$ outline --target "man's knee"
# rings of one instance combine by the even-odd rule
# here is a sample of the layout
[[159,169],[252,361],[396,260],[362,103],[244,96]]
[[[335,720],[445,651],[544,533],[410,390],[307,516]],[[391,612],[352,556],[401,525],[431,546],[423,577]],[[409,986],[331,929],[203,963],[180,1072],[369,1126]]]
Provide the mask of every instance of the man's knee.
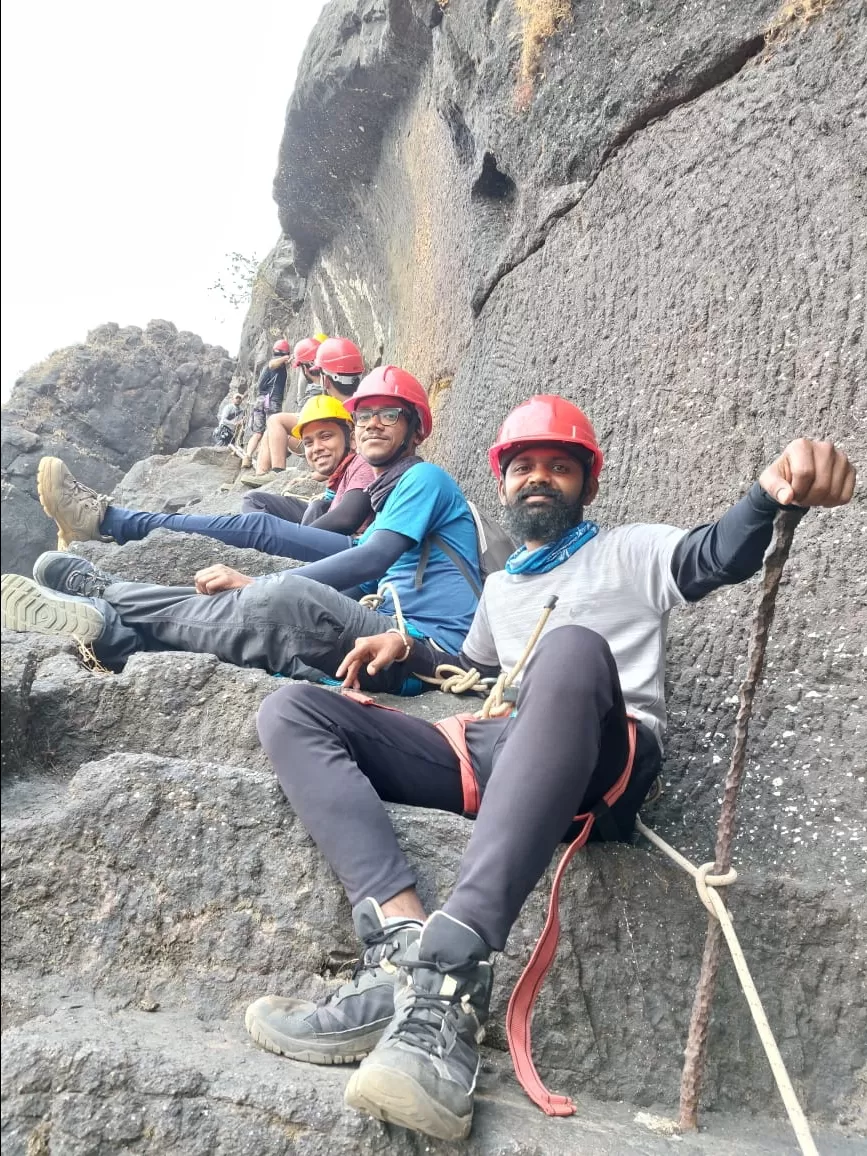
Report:
[[292,730],[312,718],[321,716],[324,695],[334,698],[324,688],[301,682],[289,682],[263,700],[257,713],[256,723],[260,741],[267,754],[287,749],[290,743]]
[[534,681],[542,680],[554,691],[579,689],[597,684],[603,678],[616,676],[616,666],[608,643],[600,634],[583,626],[575,625],[564,625],[551,630],[542,637],[528,667],[528,675],[534,674]]
[[242,499],[241,508],[241,513],[252,513],[267,512],[268,508],[267,501],[262,499],[267,499],[268,495],[261,495],[255,492],[250,494],[245,494]]

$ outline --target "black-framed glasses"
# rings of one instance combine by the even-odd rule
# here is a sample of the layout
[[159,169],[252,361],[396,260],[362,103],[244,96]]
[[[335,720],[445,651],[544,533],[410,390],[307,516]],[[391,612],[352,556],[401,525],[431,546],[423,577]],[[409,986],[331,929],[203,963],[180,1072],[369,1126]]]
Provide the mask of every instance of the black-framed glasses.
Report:
[[370,424],[374,418],[378,418],[382,425],[386,427],[394,426],[402,416],[406,416],[406,411],[400,406],[372,409],[366,408],[356,409],[354,413],[355,424],[360,427],[364,427]]

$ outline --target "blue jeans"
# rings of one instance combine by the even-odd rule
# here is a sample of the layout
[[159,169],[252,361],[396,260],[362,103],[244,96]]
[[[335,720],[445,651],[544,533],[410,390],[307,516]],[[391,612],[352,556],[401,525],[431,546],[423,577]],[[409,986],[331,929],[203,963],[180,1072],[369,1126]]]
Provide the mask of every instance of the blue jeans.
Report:
[[165,529],[208,536],[231,546],[255,549],[267,554],[308,562],[318,561],[352,547],[352,539],[348,536],[297,524],[265,512],[222,515],[170,514],[141,512],[109,505],[100,527],[101,533],[110,536],[119,544],[142,539],[154,530]]

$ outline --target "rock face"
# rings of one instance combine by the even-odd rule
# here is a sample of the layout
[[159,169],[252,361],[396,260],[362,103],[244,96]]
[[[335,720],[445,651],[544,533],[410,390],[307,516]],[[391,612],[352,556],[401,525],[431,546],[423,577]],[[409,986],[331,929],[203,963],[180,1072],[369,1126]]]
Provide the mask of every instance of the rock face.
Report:
[[[290,105],[275,188],[284,235],[263,269],[243,336],[246,369],[276,333],[341,332],[357,337],[369,358],[405,363],[430,389],[438,427],[429,452],[457,475],[471,496],[494,509],[494,491],[481,453],[509,405],[540,389],[564,393],[589,409],[607,454],[598,520],[696,523],[720,513],[792,436],[830,436],[864,466],[866,454],[863,96],[867,15],[855,0],[813,4],[805,27],[776,20],[777,0],[748,0],[720,11],[684,1],[599,5],[479,0],[332,0],[310,41]],[[87,671],[70,643],[16,635],[3,640],[4,1141],[12,1153],[288,1153],[445,1152],[447,1147],[354,1115],[340,1106],[345,1074],[298,1066],[255,1050],[241,1028],[244,1003],[265,991],[315,995],[354,953],[345,898],[276,787],[255,737],[255,709],[280,682],[204,655],[138,654],[117,675]],[[860,493],[848,509],[812,513],[802,522],[784,580],[753,722],[735,852],[740,878],[730,901],[745,952],[798,1094],[811,1116],[843,1130],[818,1137],[822,1153],[863,1151],[864,1109],[865,652],[865,515]],[[591,848],[572,865],[564,887],[562,949],[535,1016],[536,1061],[549,1085],[578,1097],[579,1117],[552,1122],[527,1106],[509,1073],[502,1025],[507,995],[543,922],[550,872],[524,909],[501,959],[470,1153],[653,1153],[674,1150],[617,1101],[672,1113],[706,917],[688,878],[644,845]],[[673,616],[669,640],[669,734],[663,794],[644,817],[696,863],[710,859],[753,595],[745,585]],[[678,1141],[683,1153],[792,1152],[785,1128],[714,1112],[778,1112],[774,1086],[730,965],[722,964],[703,1093],[708,1133]],[[225,512],[239,505],[224,457],[159,441],[159,421],[127,461],[105,455],[112,477],[81,476],[106,490],[140,457],[117,491],[131,504]],[[125,577],[187,584],[199,567],[219,560],[257,574],[288,563],[231,550],[205,538],[163,532],[121,548],[94,542],[75,549]],[[430,903],[452,886],[470,824],[453,816],[394,807],[392,817]],[[4,441],[14,488],[61,434],[33,394],[42,429],[18,416]],[[455,701],[433,694],[398,704],[429,719],[455,712]],[[70,453],[88,445],[75,403]],[[20,525],[32,515],[16,496]]]
[[169,321],[153,321],[144,329],[107,324],[92,331],[84,344],[59,351],[20,377],[3,412],[2,453],[2,569],[28,573],[38,553],[54,545],[57,533],[38,505],[35,484],[36,468],[41,455],[60,455],[83,482],[108,493],[135,462],[154,453],[170,454],[183,445],[201,443],[213,427],[219,405],[229,387],[235,363],[222,348],[206,345],[196,334],[178,331]]

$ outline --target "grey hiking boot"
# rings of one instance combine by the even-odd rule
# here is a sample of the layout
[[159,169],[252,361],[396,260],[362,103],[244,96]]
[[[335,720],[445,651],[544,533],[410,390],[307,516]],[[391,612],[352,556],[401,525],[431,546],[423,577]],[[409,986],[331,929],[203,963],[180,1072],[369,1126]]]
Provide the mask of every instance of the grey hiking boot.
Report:
[[56,522],[58,529],[58,549],[64,549],[73,541],[100,540],[103,536],[100,531],[100,526],[109,504],[109,498],[77,481],[63,462],[57,457],[43,457],[39,464],[37,475],[37,488],[40,501],[45,512]]
[[451,1141],[467,1138],[472,1125],[474,1092],[479,1065],[479,1047],[488,1015],[493,973],[487,958],[491,950],[473,930],[439,910],[426,921],[419,942],[408,951],[402,963],[395,996],[395,1016],[376,1048],[352,1076],[345,1091],[345,1104],[391,1123]]
[[342,984],[325,999],[318,1003],[292,998],[265,996],[252,1003],[245,1014],[245,1026],[255,1041],[266,1049],[296,1060],[324,1064],[350,1063],[360,1060],[371,1051],[392,1019],[394,1012],[394,991],[399,964],[410,945],[417,941],[422,925],[419,921],[394,917],[386,919],[375,899],[365,899],[353,909],[355,930],[366,947],[351,980]]
[[77,638],[82,643],[90,644],[98,640],[104,630],[105,622],[103,614],[89,599],[61,593],[45,588],[28,578],[15,574],[5,574],[0,582],[0,609],[3,628],[21,632],[29,631],[51,635],[64,635]]
[[244,485],[251,488],[257,488],[278,480],[280,476],[279,472],[270,471],[268,472],[259,474],[253,473],[240,476],[238,480]]
[[64,594],[71,594],[86,598],[102,598],[107,587],[119,579],[96,568],[87,559],[62,551],[47,551],[38,557],[33,568],[33,580],[40,585]]

